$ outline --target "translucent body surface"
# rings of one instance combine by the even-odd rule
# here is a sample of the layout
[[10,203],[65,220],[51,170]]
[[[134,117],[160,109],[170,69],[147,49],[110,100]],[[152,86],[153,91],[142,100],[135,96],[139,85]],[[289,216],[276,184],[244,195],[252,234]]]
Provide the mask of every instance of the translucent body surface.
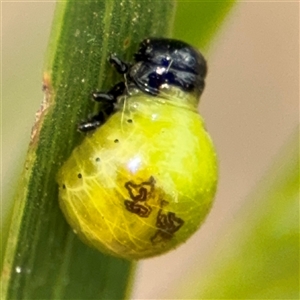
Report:
[[110,117],[105,124],[86,137],[81,145],[74,149],[73,153],[62,167],[58,175],[60,205],[68,221],[80,238],[90,245],[106,253],[129,259],[139,259],[157,255],[174,248],[191,236],[199,227],[210,209],[216,189],[217,179],[217,171],[216,156],[211,140],[203,126],[203,122],[195,107],[197,101],[190,95],[178,91],[169,97],[151,96],[139,92],[129,97],[123,97],[121,109]]

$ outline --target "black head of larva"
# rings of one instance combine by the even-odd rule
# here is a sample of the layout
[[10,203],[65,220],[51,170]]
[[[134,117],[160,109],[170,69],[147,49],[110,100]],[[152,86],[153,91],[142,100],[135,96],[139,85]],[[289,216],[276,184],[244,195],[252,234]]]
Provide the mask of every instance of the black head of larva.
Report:
[[186,43],[181,41],[171,39],[159,38],[148,38],[141,42],[138,50],[134,56],[136,63],[129,69],[129,80],[134,82],[140,90],[154,95],[158,93],[161,86],[165,84],[176,86],[185,91],[191,92],[195,92],[198,97],[201,94],[204,88],[204,81],[207,71],[207,67],[205,59],[199,51]]
[[[100,126],[105,122],[106,118],[114,112],[115,106],[120,96],[130,93],[128,87],[134,87],[147,94],[155,95],[159,94],[161,88],[165,86],[175,86],[184,91],[193,93],[197,99],[201,94],[205,85],[204,81],[207,71],[206,61],[200,52],[196,49],[184,42],[172,39],[158,38],[148,38],[141,42],[138,51],[134,54],[135,63],[127,63],[118,58],[115,54],[111,54],[108,61],[113,65],[118,73],[125,75],[126,82],[120,82],[115,85],[107,92],[94,92],[92,95],[94,100],[102,103],[102,110],[88,121],[79,124],[78,129],[84,132],[93,130]],[[128,124],[134,121],[128,120]]]

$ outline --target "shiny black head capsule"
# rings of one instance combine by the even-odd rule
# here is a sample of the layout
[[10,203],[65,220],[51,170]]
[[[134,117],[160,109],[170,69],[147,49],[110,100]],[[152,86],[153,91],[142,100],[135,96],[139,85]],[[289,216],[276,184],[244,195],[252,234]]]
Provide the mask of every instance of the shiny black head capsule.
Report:
[[176,86],[187,92],[195,92],[198,97],[201,94],[204,88],[204,81],[207,71],[206,61],[200,52],[186,43],[177,40],[160,38],[148,38],[141,42],[138,50],[134,57],[136,62],[128,71],[128,79],[136,85],[142,91],[155,95],[159,93],[159,88],[165,84]]
[[120,82],[115,85],[107,92],[94,92],[92,95],[94,100],[102,103],[102,110],[90,120],[79,124],[78,129],[84,132],[93,130],[103,124],[108,116],[112,114],[119,97],[129,92],[128,87],[133,87],[138,89],[145,93],[153,95],[158,95],[161,88],[168,86],[175,86],[186,92],[190,92],[194,94],[197,99],[200,96],[204,88],[204,81],[207,71],[206,61],[199,51],[186,43],[177,40],[161,38],[148,38],[141,42],[138,50],[134,55],[135,62],[133,64],[124,62],[114,54],[110,54],[109,61],[115,68],[118,73],[125,75],[126,82]]

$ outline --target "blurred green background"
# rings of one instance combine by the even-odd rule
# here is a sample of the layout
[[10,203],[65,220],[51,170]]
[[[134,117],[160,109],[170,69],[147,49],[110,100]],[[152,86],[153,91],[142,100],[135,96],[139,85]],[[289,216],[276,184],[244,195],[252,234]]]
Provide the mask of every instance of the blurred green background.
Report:
[[[266,1],[262,2],[240,2],[232,11],[211,47],[203,49],[209,65],[206,89],[200,102],[200,111],[206,121],[207,128],[214,140],[220,160],[220,182],[215,204],[212,211],[203,227],[184,245],[169,254],[141,262],[138,266],[133,299],[159,299],[170,297],[170,290],[186,281],[192,274],[192,270],[200,272],[195,282],[204,280],[213,263],[211,253],[217,249],[219,254],[229,252],[233,243],[220,243],[221,240],[229,241],[236,236],[232,228],[249,225],[240,222],[241,211],[246,220],[245,207],[249,214],[260,209],[259,202],[252,203],[249,197],[268,171],[274,176],[282,170],[274,162],[280,160],[284,161],[285,154],[278,155],[283,146],[291,139],[291,135],[295,133],[299,119],[299,3]],[[11,205],[11,201],[24,160],[35,115],[43,98],[42,87],[42,73],[45,53],[48,41],[55,3],[51,2],[2,2],[2,9],[2,137],[2,229],[6,227]],[[185,15],[194,19],[195,24],[194,28],[185,28],[183,22],[175,25],[175,37],[184,39],[197,45],[197,21],[201,16],[193,6],[193,2],[181,2],[181,7],[186,9]],[[296,206],[289,216],[297,221],[299,217],[295,212]],[[199,45],[201,40],[201,30],[199,29]],[[272,221],[282,222],[279,217]],[[296,255],[295,265],[299,264]]]

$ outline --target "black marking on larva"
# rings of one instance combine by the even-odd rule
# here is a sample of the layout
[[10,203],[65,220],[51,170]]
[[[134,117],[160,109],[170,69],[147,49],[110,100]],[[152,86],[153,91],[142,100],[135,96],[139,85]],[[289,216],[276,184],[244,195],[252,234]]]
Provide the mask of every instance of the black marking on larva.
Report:
[[132,123],[134,121],[132,119],[128,119],[127,121],[128,123]]
[[120,140],[116,139],[115,138],[114,143],[118,143],[119,141]]
[[146,218],[149,216],[152,210],[153,209],[145,204],[144,205],[138,204],[138,202],[131,201],[129,200],[125,200],[124,203],[127,210],[132,213],[136,214],[141,217]]
[[95,160],[96,162],[100,162],[100,158],[98,156]]
[[66,189],[66,187],[64,183],[62,186],[63,189]]
[[157,216],[156,222],[156,226],[158,229],[154,235],[150,239],[150,241],[154,244],[160,243],[161,242],[172,238],[175,232],[176,232],[183,226],[184,222],[181,218],[177,217],[175,213],[171,212],[164,213],[163,214],[162,209],[160,209]]
[[82,178],[82,174],[80,173],[78,173],[78,178],[81,179]]
[[131,181],[126,182],[125,185],[124,185],[128,192],[130,199],[125,199],[124,202],[125,208],[130,212],[136,214],[141,217],[145,218],[149,216],[152,210],[152,208],[147,205],[147,201],[152,197],[154,190],[155,181],[153,177],[151,176],[148,181],[145,181],[139,184],[137,184]]

